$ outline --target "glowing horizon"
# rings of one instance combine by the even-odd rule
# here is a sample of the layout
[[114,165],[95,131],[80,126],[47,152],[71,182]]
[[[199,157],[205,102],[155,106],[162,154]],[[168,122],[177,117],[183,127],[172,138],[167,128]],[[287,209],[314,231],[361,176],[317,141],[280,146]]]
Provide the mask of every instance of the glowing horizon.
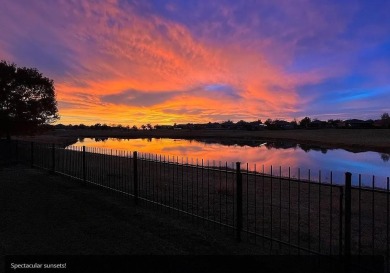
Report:
[[90,125],[99,123],[128,125],[219,122],[233,120],[300,119],[305,116],[322,119],[339,118],[378,119],[383,112],[390,112],[386,97],[390,97],[390,20],[386,13],[390,8],[390,2],[379,0],[371,4],[364,1],[297,1],[291,2],[282,0],[273,2],[223,1],[208,3],[197,1],[139,1],[123,0],[99,1],[36,1],[17,0],[4,2],[0,13],[0,58],[20,66],[35,67],[55,82],[60,118],[57,123]]

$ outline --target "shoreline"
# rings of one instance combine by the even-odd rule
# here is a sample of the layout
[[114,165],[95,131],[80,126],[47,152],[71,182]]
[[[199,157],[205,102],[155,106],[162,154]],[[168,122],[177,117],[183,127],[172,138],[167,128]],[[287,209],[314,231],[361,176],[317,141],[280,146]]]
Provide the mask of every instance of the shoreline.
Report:
[[226,142],[259,141],[263,141],[274,142],[283,141],[316,146],[327,149],[343,149],[352,152],[360,152],[371,151],[381,153],[390,153],[390,130],[386,129],[329,129],[307,130],[278,130],[274,131],[270,130],[258,131],[222,130],[166,130],[162,129],[158,130],[132,131],[108,130],[75,129],[71,130],[52,132],[48,132],[44,134],[33,136],[21,136],[15,137],[12,139],[38,142],[51,143],[67,146],[76,142],[80,138],[124,138],[128,139],[141,138],[162,138],[204,140],[212,140],[216,142]]

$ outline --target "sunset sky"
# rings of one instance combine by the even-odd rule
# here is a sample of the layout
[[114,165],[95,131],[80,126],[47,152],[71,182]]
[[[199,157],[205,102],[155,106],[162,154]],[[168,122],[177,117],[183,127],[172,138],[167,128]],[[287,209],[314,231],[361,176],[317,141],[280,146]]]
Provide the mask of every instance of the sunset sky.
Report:
[[1,0],[0,15],[0,59],[15,63],[19,66],[35,67],[55,82],[59,112],[63,124],[91,124],[100,123],[130,125],[183,123],[233,120],[300,119],[306,116],[325,120],[339,118],[378,119],[383,112],[390,112],[390,0],[357,1],[353,0],[277,0],[273,1],[229,0],[142,1],[138,0],[83,1],[59,0]]

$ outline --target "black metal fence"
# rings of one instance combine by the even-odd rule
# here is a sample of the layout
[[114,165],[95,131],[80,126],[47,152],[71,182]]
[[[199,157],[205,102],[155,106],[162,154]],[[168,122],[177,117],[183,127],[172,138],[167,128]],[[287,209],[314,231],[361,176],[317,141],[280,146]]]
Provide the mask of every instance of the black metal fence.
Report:
[[12,158],[16,161],[75,178],[85,183],[89,183],[115,191],[124,196],[131,196],[135,203],[144,202],[160,210],[189,216],[193,221],[202,221],[206,224],[230,232],[239,240],[245,240],[259,244],[269,249],[271,254],[313,254],[350,257],[350,255],[382,255],[385,262],[385,270],[390,271],[390,239],[389,235],[390,221],[390,200],[389,177],[380,182],[374,175],[369,181],[364,181],[359,174],[357,185],[351,185],[352,174],[346,172],[344,181],[333,181],[332,173],[327,174],[329,181],[323,183],[321,171],[315,176],[309,172],[301,180],[301,170],[297,169],[298,177],[292,177],[290,167],[287,175],[282,175],[282,168],[242,165],[238,162],[232,164],[191,159],[104,149],[72,146],[65,149],[52,145],[27,142],[13,142],[12,147],[7,148]]

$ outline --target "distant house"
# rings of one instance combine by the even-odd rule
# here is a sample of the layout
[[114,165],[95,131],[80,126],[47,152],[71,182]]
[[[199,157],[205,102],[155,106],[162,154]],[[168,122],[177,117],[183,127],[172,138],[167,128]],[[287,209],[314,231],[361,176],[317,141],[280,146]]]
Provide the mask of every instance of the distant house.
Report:
[[368,120],[366,121],[356,119],[352,119],[350,120],[346,120],[345,123],[347,128],[361,129],[372,128],[374,123],[372,120]]
[[263,129],[267,128],[267,125],[264,124],[260,121],[249,122],[249,127],[251,131],[263,130]]
[[295,128],[293,123],[282,120],[276,120],[272,122],[272,127],[276,129],[289,130],[290,130]]
[[336,124],[336,128],[346,128],[346,122],[342,121],[341,121]]
[[172,129],[175,128],[171,125],[155,125],[155,129]]
[[209,123],[205,125],[205,128],[211,130],[218,130],[222,129],[222,125],[216,122],[214,123],[209,122]]
[[390,120],[385,120],[379,119],[381,120],[375,120],[373,123],[373,127],[376,128],[390,128]]
[[315,120],[311,122],[307,125],[308,130],[309,129],[319,129],[326,128],[327,126],[327,122],[318,120]]
[[173,129],[177,130],[184,129],[191,129],[192,125],[190,124],[177,124],[176,126],[176,123],[173,127]]
[[235,125],[232,121],[228,120],[229,121],[226,121],[221,124],[222,128],[227,129],[234,129]]

